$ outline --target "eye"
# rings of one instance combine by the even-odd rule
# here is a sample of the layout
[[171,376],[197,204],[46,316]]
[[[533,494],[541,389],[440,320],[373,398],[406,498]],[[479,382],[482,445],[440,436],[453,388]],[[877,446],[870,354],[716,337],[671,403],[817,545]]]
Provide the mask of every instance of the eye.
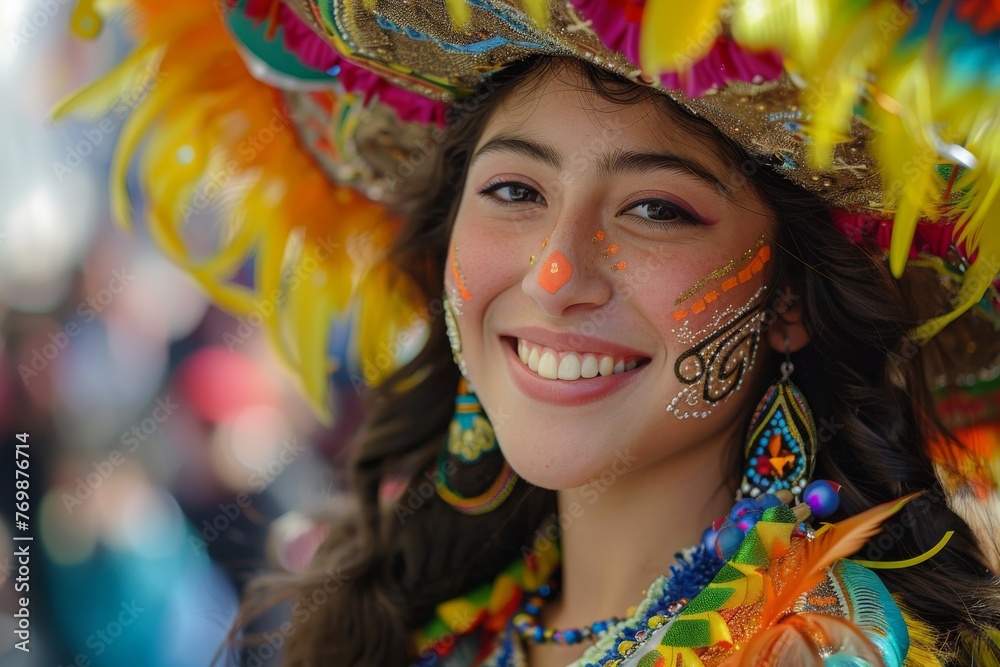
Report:
[[648,222],[644,223],[656,226],[656,222],[664,225],[679,224],[704,224],[697,216],[676,203],[662,199],[644,199],[631,205],[621,213],[630,213]]
[[532,187],[520,182],[512,181],[504,181],[488,185],[477,193],[484,197],[504,205],[516,203],[546,203],[540,193]]

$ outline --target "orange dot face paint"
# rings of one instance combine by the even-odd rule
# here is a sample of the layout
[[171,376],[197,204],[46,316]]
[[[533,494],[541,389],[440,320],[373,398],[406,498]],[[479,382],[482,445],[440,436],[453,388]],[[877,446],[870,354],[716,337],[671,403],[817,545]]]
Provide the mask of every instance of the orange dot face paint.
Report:
[[[757,246],[744,253],[744,260],[748,262],[745,267],[737,271],[737,276],[725,280],[721,283],[721,292],[726,292],[752,280],[753,276],[761,271],[770,258],[770,246],[764,245],[762,236]],[[734,270],[736,260],[731,260],[727,265],[712,272],[706,279],[702,279],[684,294],[680,296],[676,302],[678,304],[706,286],[708,282]],[[720,290],[714,289],[690,305],[690,313],[700,313],[706,309],[706,304],[713,302],[720,296]],[[673,317],[676,322],[688,317],[688,311],[682,309],[674,312]]]
[[541,264],[538,276],[538,282],[541,287],[550,293],[554,294],[570,280],[573,272],[573,268],[571,264],[564,254],[557,250],[549,255]]

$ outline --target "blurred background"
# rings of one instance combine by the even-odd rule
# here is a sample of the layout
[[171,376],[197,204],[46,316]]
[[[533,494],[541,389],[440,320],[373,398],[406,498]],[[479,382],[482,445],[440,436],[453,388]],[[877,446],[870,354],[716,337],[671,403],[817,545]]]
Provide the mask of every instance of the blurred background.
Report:
[[[307,560],[323,531],[305,516],[343,488],[336,464],[357,424],[357,396],[345,380],[334,398],[335,427],[324,428],[299,396],[295,385],[266,348],[259,321],[236,320],[212,307],[195,283],[161,257],[141,228],[125,231],[110,220],[107,191],[110,156],[123,116],[112,113],[99,123],[50,122],[51,109],[62,98],[113,65],[129,46],[120,26],[108,25],[96,41],[82,41],[68,31],[75,2],[68,0],[4,0],[0,5],[0,431],[0,666],[184,666],[211,665],[233,619],[242,586],[269,561],[294,570]],[[15,515],[15,474],[27,464],[28,525]],[[30,653],[18,649],[19,603],[26,594],[30,601]],[[246,664],[274,664],[273,651],[259,650]],[[30,557],[26,576],[14,551],[27,545]],[[17,444],[30,458],[17,466]]]

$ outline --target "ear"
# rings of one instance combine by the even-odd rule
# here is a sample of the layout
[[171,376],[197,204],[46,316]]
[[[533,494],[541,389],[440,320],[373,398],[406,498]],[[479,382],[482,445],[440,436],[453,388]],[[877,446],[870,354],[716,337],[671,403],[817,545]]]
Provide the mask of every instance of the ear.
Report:
[[806,346],[810,341],[810,336],[803,322],[802,310],[798,303],[795,303],[777,316],[767,331],[768,344],[774,350],[782,354],[786,352],[786,338],[788,342],[788,351],[797,352]]

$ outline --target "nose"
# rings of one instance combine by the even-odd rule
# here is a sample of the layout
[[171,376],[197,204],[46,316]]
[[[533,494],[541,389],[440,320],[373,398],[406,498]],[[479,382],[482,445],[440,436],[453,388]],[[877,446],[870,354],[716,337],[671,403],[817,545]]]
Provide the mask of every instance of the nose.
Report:
[[599,225],[596,219],[581,212],[575,215],[568,211],[561,215],[551,233],[543,242],[543,247],[534,253],[536,260],[522,281],[522,288],[549,316],[558,317],[601,306],[611,298],[612,290],[610,260],[603,260],[601,254],[605,244],[593,242]]

